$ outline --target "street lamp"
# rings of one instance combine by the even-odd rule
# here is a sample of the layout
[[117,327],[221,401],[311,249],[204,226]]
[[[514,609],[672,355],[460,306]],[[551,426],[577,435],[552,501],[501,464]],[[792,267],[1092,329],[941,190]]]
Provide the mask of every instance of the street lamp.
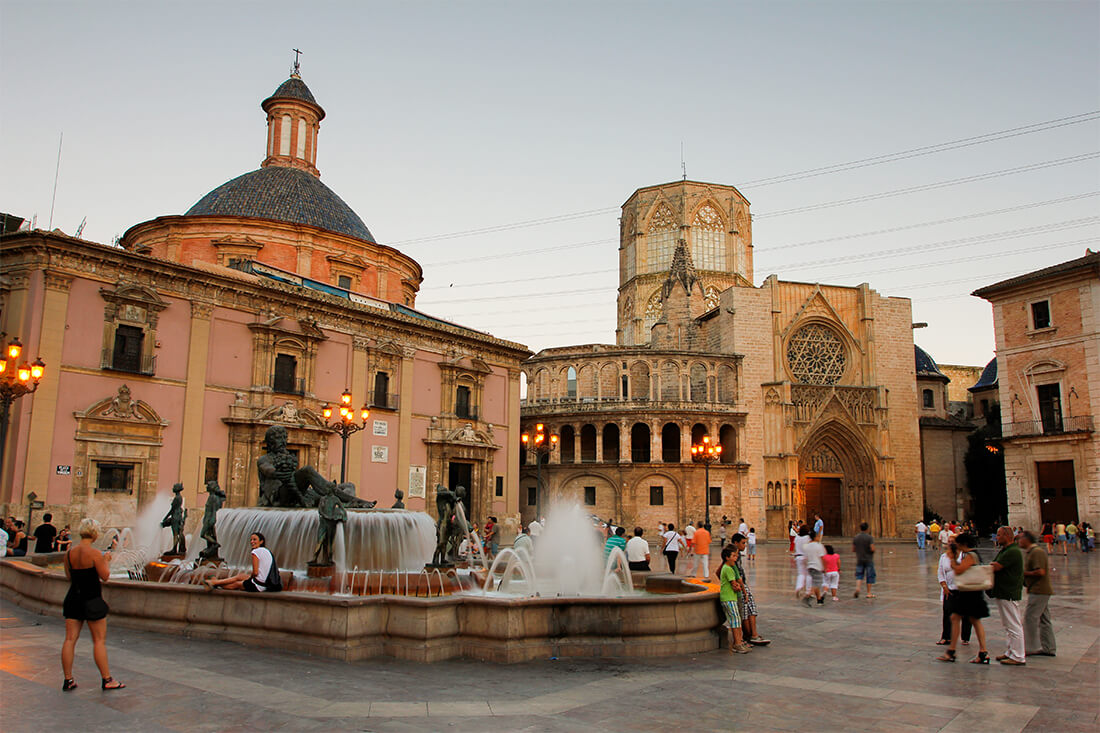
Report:
[[548,456],[558,444],[559,436],[555,434],[545,432],[545,426],[541,423],[537,423],[533,434],[525,432],[521,434],[521,443],[524,449],[535,456],[536,462],[536,521],[541,515],[541,467],[543,456]]
[[711,443],[709,436],[703,436],[701,443],[696,444],[691,447],[692,461],[704,464],[705,470],[704,501],[705,505],[705,526],[710,527],[710,518],[709,509],[710,505],[709,468],[711,464],[716,462],[721,458],[722,446]]
[[333,413],[333,407],[327,403],[322,405],[322,412],[325,422],[326,429],[340,435],[342,440],[340,479],[340,483],[344,483],[346,479],[347,443],[349,436],[365,428],[369,413],[368,407],[365,403],[360,410],[361,423],[355,423],[355,410],[351,407],[352,397],[350,389],[346,389],[341,396],[338,408],[340,419],[332,422],[327,422]]
[[[17,399],[36,390],[45,371],[45,364],[40,357],[30,364],[25,361],[21,364],[17,363],[24,349],[18,337],[13,337],[4,348],[0,364],[0,468],[2,468],[11,404]],[[0,344],[8,334],[0,332]]]

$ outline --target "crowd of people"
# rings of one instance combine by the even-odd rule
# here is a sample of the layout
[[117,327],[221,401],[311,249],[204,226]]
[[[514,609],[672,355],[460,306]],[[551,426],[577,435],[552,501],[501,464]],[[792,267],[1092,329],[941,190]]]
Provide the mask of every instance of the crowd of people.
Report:
[[[28,555],[32,551],[36,554],[67,551],[71,545],[70,527],[66,524],[60,531],[52,524],[52,514],[45,513],[41,522],[30,535],[26,531],[26,524],[12,516],[5,518],[0,529],[0,557],[7,556],[19,557]],[[31,540],[35,543],[31,551]]]

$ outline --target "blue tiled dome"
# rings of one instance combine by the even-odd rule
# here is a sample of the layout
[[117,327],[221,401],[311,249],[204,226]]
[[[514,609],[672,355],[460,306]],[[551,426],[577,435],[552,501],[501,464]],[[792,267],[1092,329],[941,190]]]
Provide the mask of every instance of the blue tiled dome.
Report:
[[919,376],[932,376],[945,377],[931,356],[925,351],[918,346],[914,345],[916,374]]
[[985,367],[978,380],[969,390],[971,391],[994,387],[998,386],[998,370],[997,359],[993,358]]
[[374,237],[359,216],[334,192],[313,175],[299,169],[272,166],[247,173],[229,181],[207,194],[188,210],[184,216],[231,216],[254,217],[310,225],[345,235],[374,242]]

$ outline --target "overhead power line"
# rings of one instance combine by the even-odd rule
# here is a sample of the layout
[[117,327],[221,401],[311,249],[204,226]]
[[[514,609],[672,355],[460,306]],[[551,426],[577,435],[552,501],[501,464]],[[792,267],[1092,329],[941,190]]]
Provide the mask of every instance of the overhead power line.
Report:
[[744,182],[739,187],[759,187],[878,165],[972,146],[1082,123],[1100,120],[1100,110],[1008,129],[888,154],[771,177]]
[[1082,162],[1100,157],[1100,150],[1088,153],[990,172],[927,184],[811,205],[754,215],[753,220],[796,214],[893,197],[907,194],[932,190],[1026,172]]
[[[969,137],[871,157],[744,182],[736,185],[743,188],[757,187],[876,165],[927,155],[1077,124],[1100,120],[1100,110],[1097,110]],[[417,244],[455,238],[466,237],[575,220],[619,211],[619,206],[614,206],[567,213],[502,224],[387,242],[391,246]]]

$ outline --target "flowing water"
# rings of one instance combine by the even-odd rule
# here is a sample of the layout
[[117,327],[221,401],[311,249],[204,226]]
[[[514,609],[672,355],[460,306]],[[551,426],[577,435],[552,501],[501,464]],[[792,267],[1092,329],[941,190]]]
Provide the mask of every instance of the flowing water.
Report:
[[562,597],[618,597],[635,594],[625,554],[617,548],[605,555],[601,536],[586,513],[577,505],[557,505],[552,508],[543,532],[534,542],[533,554],[524,549],[506,548],[498,554],[491,565],[482,592],[514,596]]
[[[431,560],[435,542],[435,524],[430,516],[422,512],[386,509],[348,509],[348,520],[339,525],[333,545],[333,559],[338,573],[353,568],[376,571],[420,571]],[[219,510],[217,517],[217,531],[221,555],[230,567],[246,567],[250,565],[249,535],[255,532],[262,533],[280,568],[304,572],[316,549],[319,520],[317,511],[312,509],[233,508]],[[195,547],[188,550],[196,557],[201,548]]]

